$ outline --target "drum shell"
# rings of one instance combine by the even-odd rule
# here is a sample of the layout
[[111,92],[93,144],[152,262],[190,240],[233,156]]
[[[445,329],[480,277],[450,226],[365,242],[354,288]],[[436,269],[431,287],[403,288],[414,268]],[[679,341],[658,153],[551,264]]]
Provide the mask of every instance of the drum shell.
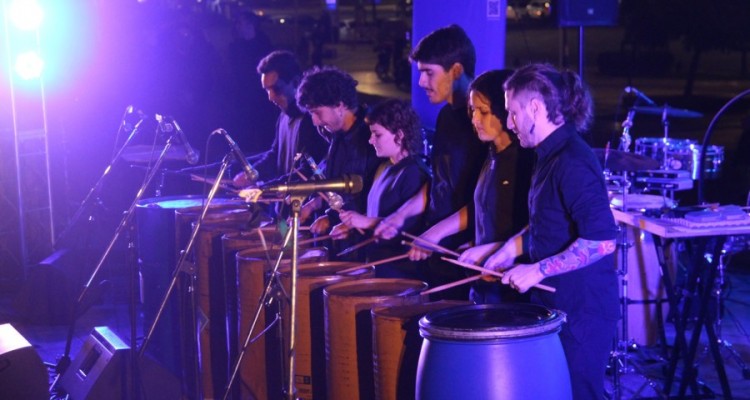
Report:
[[[341,282],[346,282],[358,279],[368,279],[374,277],[374,267],[366,267],[346,273],[339,272],[356,266],[359,263],[328,261],[324,262],[299,264],[298,268],[297,291],[297,310],[296,321],[297,325],[295,345],[295,378],[297,393],[297,398],[305,400],[326,398],[325,324],[323,300],[323,292],[326,287]],[[291,267],[286,264],[281,271],[281,281],[287,293],[291,293]],[[290,308],[286,307],[283,314],[286,322],[284,336],[285,349],[288,349],[290,334],[289,330]]]
[[229,368],[232,357],[230,356],[228,342],[230,336],[226,322],[233,307],[229,306],[230,302],[236,301],[236,267],[226,268],[223,259],[221,237],[228,232],[233,232],[243,228],[250,216],[249,212],[237,213],[231,212],[222,218],[217,215],[203,222],[196,237],[195,252],[196,293],[197,297],[196,307],[197,325],[203,398],[215,398],[222,394],[229,377]]
[[[558,333],[565,316],[559,313],[529,304],[496,304],[463,306],[430,313],[420,320],[420,333],[425,338],[420,354],[416,386],[416,400],[465,399],[571,399],[572,395],[567,364]],[[530,326],[505,326],[494,323],[493,318],[500,320],[519,312],[538,314],[543,322],[534,321]],[[479,318],[489,314],[491,323],[462,324],[460,329],[440,326],[441,321],[448,321],[452,318],[462,318],[474,315]],[[541,385],[539,377],[544,377]]]
[[[690,172],[690,175],[693,180],[699,179],[700,172],[699,167],[700,154],[702,150],[702,146],[695,141],[683,139],[674,139],[652,138],[645,137],[636,139],[635,144],[635,153],[649,157],[658,161],[664,168],[672,170],[682,170]],[[724,148],[721,146],[711,146],[707,147],[703,167],[705,179],[715,179],[720,176],[724,159]]]
[[419,356],[423,341],[419,333],[418,321],[427,313],[433,311],[461,305],[469,305],[471,302],[451,301],[446,300],[428,303],[389,307],[378,307],[371,311],[373,331],[373,369],[375,377],[375,398],[381,400],[411,399],[415,398],[415,384]]
[[[237,264],[238,296],[238,319],[239,323],[238,342],[238,349],[241,350],[247,336],[265,289],[265,285],[273,267],[269,259],[276,261],[278,254],[278,250],[267,253],[264,249],[259,248],[241,250],[236,254]],[[261,336],[247,348],[240,367],[240,378],[242,391],[241,398],[268,398],[272,390],[282,390],[282,364],[280,343],[274,339],[277,334],[272,331]],[[267,307],[260,313],[256,328],[253,332],[253,336],[257,336],[276,315],[278,301],[274,301],[272,307]],[[280,269],[289,268],[292,251],[285,251],[285,255],[280,265]],[[325,261],[323,256],[311,261]]]
[[[176,212],[196,207],[205,201],[204,197],[190,195],[143,199],[136,204],[135,217],[137,228],[137,247],[141,279],[141,301],[143,305],[144,327],[152,325],[171,280],[178,258],[179,251],[183,248],[184,242],[177,240],[177,232],[183,228],[176,225]],[[148,352],[172,373],[187,382],[193,382],[198,378],[192,375],[193,368],[184,366],[194,365],[197,361],[193,341],[189,336],[193,329],[191,325],[193,310],[185,305],[181,299],[188,295],[187,288],[189,283],[181,279],[167,303],[149,342]],[[215,198],[212,202],[210,209],[247,207],[240,200],[221,198]]]
[[421,296],[420,292],[427,288],[427,284],[418,280],[374,278],[334,284],[324,289],[325,315],[326,322],[325,339],[328,396],[329,400],[367,399],[374,398],[374,378],[372,368],[372,328],[371,309],[375,307],[417,304],[425,301],[425,296]]

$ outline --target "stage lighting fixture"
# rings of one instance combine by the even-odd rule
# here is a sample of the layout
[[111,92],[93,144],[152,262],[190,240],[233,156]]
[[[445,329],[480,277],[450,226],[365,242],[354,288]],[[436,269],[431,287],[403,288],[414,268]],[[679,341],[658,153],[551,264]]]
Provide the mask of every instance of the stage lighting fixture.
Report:
[[32,0],[15,0],[10,4],[9,11],[10,20],[19,30],[32,31],[37,30],[41,25],[43,17],[43,10],[37,2]]

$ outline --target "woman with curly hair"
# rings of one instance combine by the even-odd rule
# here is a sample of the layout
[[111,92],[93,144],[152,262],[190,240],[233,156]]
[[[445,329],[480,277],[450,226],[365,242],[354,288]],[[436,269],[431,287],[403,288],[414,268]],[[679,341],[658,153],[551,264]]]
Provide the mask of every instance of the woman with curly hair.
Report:
[[[422,138],[418,115],[407,102],[393,99],[382,102],[371,109],[365,118],[371,132],[369,143],[373,146],[378,157],[385,159],[377,169],[373,183],[367,197],[367,210],[365,215],[354,211],[341,211],[340,216],[342,223],[333,228],[332,235],[336,238],[346,237],[351,229],[373,229],[382,217],[389,215],[420,190],[429,178],[430,172],[421,155]],[[406,261],[376,266],[376,277],[393,277],[419,279],[425,279],[416,263]],[[368,260],[377,260],[404,253],[409,249],[394,238],[371,244],[366,251]],[[407,232],[417,233],[423,225],[422,214],[409,218],[402,228]]]

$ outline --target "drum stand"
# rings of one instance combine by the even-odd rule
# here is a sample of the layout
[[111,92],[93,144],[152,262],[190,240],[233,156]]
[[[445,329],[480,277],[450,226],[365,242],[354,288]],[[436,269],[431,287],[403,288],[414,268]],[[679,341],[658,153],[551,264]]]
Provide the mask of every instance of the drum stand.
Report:
[[[617,400],[622,399],[622,375],[625,374],[635,372],[647,382],[633,395],[637,396],[647,385],[653,388],[657,388],[657,383],[644,374],[642,371],[638,370],[636,364],[630,362],[630,355],[627,351],[637,349],[637,345],[634,341],[630,339],[628,323],[628,308],[630,301],[628,295],[628,252],[632,245],[629,241],[628,236],[628,230],[626,225],[622,223],[618,225],[619,235],[617,246],[620,252],[620,262],[621,266],[618,272],[620,276],[621,289],[620,298],[621,311],[622,317],[621,321],[622,325],[621,330],[615,337],[614,348],[610,355],[611,361],[610,366],[613,378],[613,386],[612,399]],[[627,193],[631,184],[625,177],[622,186],[623,187],[622,200],[622,209],[627,211]]]
[[[186,273],[190,276],[189,291],[191,298],[191,309],[195,309],[194,305],[195,290],[194,286],[195,278],[195,265],[186,261],[192,250],[194,244],[210,205],[220,185],[221,178],[225,173],[234,155],[230,152],[224,158],[216,178],[209,192],[199,217],[193,228],[191,235],[185,249],[181,251],[177,264],[172,274],[172,278],[152,323],[138,351],[138,357],[142,358],[149,343],[155,331],[156,326],[160,320],[178,280],[182,272]],[[200,396],[201,392],[199,374],[199,365],[193,365],[195,384],[194,391],[196,396]],[[197,332],[194,328],[191,332],[191,338],[193,342],[192,348],[198,349],[198,343]],[[195,363],[197,364],[197,357]]]

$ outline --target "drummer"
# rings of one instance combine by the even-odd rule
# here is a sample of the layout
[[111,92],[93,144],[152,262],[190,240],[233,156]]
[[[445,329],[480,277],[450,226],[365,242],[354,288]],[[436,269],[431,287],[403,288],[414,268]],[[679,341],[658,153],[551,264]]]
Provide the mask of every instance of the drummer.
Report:
[[[374,228],[382,217],[389,215],[420,190],[430,177],[430,172],[421,155],[422,139],[419,118],[409,103],[400,100],[392,99],[378,104],[369,111],[366,117],[371,133],[369,142],[374,148],[377,156],[385,159],[377,169],[373,184],[367,196],[367,213],[363,214],[356,211],[340,211],[341,224],[336,225],[331,232],[335,239],[345,238],[356,228],[367,230]],[[424,276],[418,265],[407,260],[376,266],[376,276],[387,278],[406,278],[424,280]],[[407,249],[397,238],[370,244],[366,251],[368,261],[383,259],[406,253]],[[423,227],[422,214],[408,218],[401,229],[414,234]]]
[[[261,60],[257,67],[257,71],[261,76],[261,84],[268,96],[268,100],[277,106],[281,111],[276,122],[276,134],[271,149],[261,154],[260,160],[254,163],[254,167],[260,171],[261,176],[286,178],[294,167],[294,158],[297,153],[305,153],[319,160],[324,157],[328,145],[326,141],[318,132],[312,122],[310,115],[301,111],[296,102],[295,93],[302,76],[301,68],[293,53],[286,51],[273,51]],[[239,173],[233,179],[234,186],[243,187],[253,183],[248,181],[244,173]]]
[[[534,149],[537,157],[529,193],[530,217],[529,225],[509,240],[498,250],[491,243],[464,255],[486,252],[491,255],[484,264],[485,268],[505,272],[502,282],[523,293],[541,281],[556,288],[556,293],[533,291],[531,298],[549,308],[561,310],[567,314],[567,322],[563,325],[560,336],[570,372],[574,399],[602,398],[604,391],[604,375],[619,315],[618,288],[614,259],[616,228],[609,204],[601,167],[592,151],[579,134],[587,128],[592,118],[593,102],[580,77],[572,71],[560,71],[548,64],[531,64],[516,71],[504,84],[508,127],[517,134],[522,146]],[[515,264],[517,257],[527,253],[532,263]]]
[[[344,203],[343,209],[355,211],[362,214],[366,213],[366,194],[372,185],[374,174],[380,162],[372,146],[368,143],[370,132],[364,120],[366,109],[359,105],[356,90],[357,82],[348,74],[334,67],[314,68],[306,72],[297,91],[297,101],[311,116],[314,125],[330,136],[330,145],[328,150],[324,172],[326,178],[331,179],[341,178],[345,174],[362,176],[363,188],[362,193],[342,195]],[[310,227],[312,234],[327,234],[332,227],[340,222],[338,213],[329,209],[326,213],[315,220]],[[325,205],[321,197],[314,197],[304,204],[300,213],[300,222],[308,219],[317,211],[323,210]],[[332,246],[333,255],[363,239],[360,234],[354,233],[348,239],[338,241]],[[360,260],[364,259],[363,254],[353,253],[345,259]]]
[[[488,145],[488,153],[481,171],[474,193],[474,244],[480,245],[505,241],[528,224],[528,209],[527,200],[534,155],[532,150],[522,148],[516,136],[509,133],[505,126],[508,114],[505,107],[503,83],[511,74],[512,70],[492,70],[479,75],[469,86],[469,107],[472,124],[479,139]],[[471,287],[470,300],[478,304],[495,303],[513,301],[524,301],[527,297],[505,286],[490,282],[478,281]],[[468,228],[469,207],[468,204],[455,213],[439,222],[423,233],[420,237],[428,242],[437,243],[447,236],[455,234]],[[430,251],[415,246],[410,252],[410,258],[414,260],[425,259],[430,255]],[[467,250],[463,258],[474,263],[483,262],[482,255]]]
[[[485,149],[474,133],[467,109],[467,88],[474,76],[476,64],[476,54],[474,46],[467,34],[460,26],[454,24],[437,29],[420,40],[410,55],[410,59],[416,63],[420,73],[419,84],[432,104],[444,104],[438,113],[431,157],[432,178],[429,184],[396,211],[382,220],[375,230],[376,235],[387,239],[395,237],[407,217],[425,213],[427,226],[431,226],[454,213],[471,202],[471,198],[483,161]],[[427,260],[428,283],[433,287],[443,285],[465,277],[463,269],[443,260],[436,254]],[[465,300],[468,296],[468,289],[464,285],[434,294],[436,299]],[[443,238],[439,245],[452,250],[467,242],[471,235],[465,232]]]

